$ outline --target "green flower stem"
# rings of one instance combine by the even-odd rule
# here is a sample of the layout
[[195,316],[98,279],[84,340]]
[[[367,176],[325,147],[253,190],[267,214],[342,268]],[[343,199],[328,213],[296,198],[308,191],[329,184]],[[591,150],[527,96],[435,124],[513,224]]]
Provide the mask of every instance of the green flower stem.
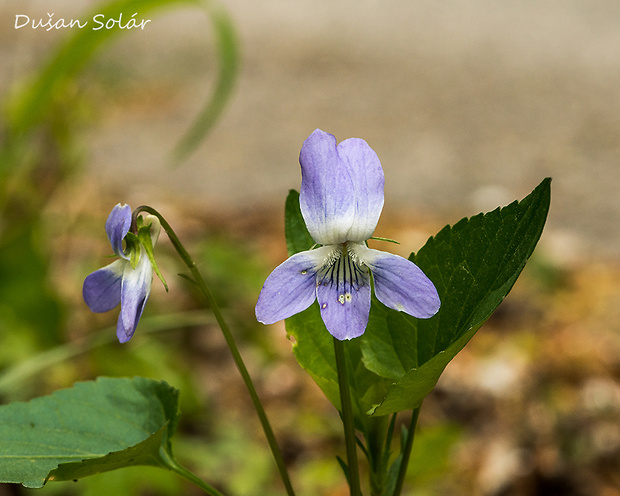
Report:
[[419,407],[412,411],[412,414],[407,434],[405,445],[402,450],[402,458],[394,491],[393,496],[400,496],[403,487],[405,475],[407,471],[411,453],[418,419],[420,411],[420,407]]
[[351,496],[361,496],[361,492],[359,470],[357,455],[356,437],[348,375],[343,342],[334,337],[334,346],[339,385],[342,418],[344,430],[345,442],[347,455],[348,475]]
[[159,451],[162,458],[163,465],[170,470],[176,473],[201,489],[210,496],[224,496],[223,494],[187,469],[179,464],[167,451],[163,449]]
[[253,383],[241,356],[233,336],[226,322],[214,297],[192,258],[181,243],[171,226],[159,212],[148,206],[140,206],[133,213],[134,221],[141,212],[146,212],[155,216],[159,219],[163,228],[166,232],[175,249],[191,273],[194,281],[205,298],[223,334],[234,361],[241,375],[255,408],[270,447],[283,483],[289,496],[295,496],[283,457],[274,433]]

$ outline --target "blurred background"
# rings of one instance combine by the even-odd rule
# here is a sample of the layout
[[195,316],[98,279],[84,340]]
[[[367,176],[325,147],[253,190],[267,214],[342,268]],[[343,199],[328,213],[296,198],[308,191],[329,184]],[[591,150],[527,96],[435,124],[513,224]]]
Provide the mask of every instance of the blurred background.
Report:
[[[88,29],[15,28],[15,17],[89,20],[107,4],[88,0],[3,0],[0,4],[0,103],[2,107],[0,182],[0,400],[24,400],[99,375],[141,375],[165,379],[182,390],[183,423],[177,449],[180,459],[234,495],[281,494],[268,452],[223,341],[191,291],[175,274],[182,269],[162,236],[157,252],[171,289],[168,296],[157,282],[136,338],[126,347],[113,342],[116,314],[90,315],[81,299],[82,278],[105,263],[110,252],[102,225],[115,203],[148,204],[160,210],[189,245],[226,308],[282,441],[300,495],[346,495],[333,451],[342,451],[337,414],[293,360],[283,325],[265,327],[253,322],[253,306],[265,276],[287,256],[283,234],[283,205],[288,189],[300,187],[298,156],[302,142],[317,126],[341,139],[363,137],[381,158],[386,177],[386,202],[376,234],[401,241],[394,250],[407,257],[444,225],[526,196],[545,176],[553,176],[551,213],[540,245],[510,296],[448,369],[423,407],[409,480],[412,495],[620,495],[620,166],[620,3],[612,1],[458,1],[230,0],[220,3],[232,22],[236,42],[218,37],[218,23],[206,11],[180,1],[136,15],[152,21],[141,29],[91,34],[80,46],[100,43],[93,55],[74,52],[84,62],[46,86],[45,70],[67,40]],[[66,484],[49,484],[42,494],[193,494],[179,479],[152,470],[130,469]],[[181,156],[171,154],[215,93],[222,110],[207,134]],[[2,485],[0,494],[31,494],[20,487]]]

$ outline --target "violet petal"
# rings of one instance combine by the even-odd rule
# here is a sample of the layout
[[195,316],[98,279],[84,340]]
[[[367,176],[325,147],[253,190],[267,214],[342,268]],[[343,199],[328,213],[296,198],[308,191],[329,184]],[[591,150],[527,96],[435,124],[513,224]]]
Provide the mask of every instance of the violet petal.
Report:
[[322,318],[328,331],[337,339],[342,340],[356,338],[363,334],[368,323],[371,301],[371,292],[370,277],[367,269],[357,265],[353,259],[347,254],[341,254],[339,258],[329,266],[320,271],[317,277],[317,297]]
[[432,282],[417,265],[402,257],[382,251],[371,249],[358,245],[355,250],[359,257],[370,269],[373,276],[376,296],[383,304],[393,309],[404,312],[418,318],[429,318],[436,314],[441,304],[436,288]]
[[121,343],[128,341],[133,335],[150,294],[153,277],[153,270],[149,259],[145,252],[144,248],[141,248],[141,252],[137,267],[133,270],[128,262],[125,266],[121,288],[121,310],[117,325],[117,337]]
[[84,282],[82,291],[84,300],[92,312],[99,313],[106,312],[116,307],[121,302],[121,283],[124,269],[127,262],[124,260],[117,260],[111,264],[94,272],[87,276]]
[[302,170],[302,182],[300,196],[300,203],[302,214],[311,235],[316,242],[324,245],[342,243],[346,241],[363,241],[372,236],[383,206],[384,175],[378,157],[364,140],[353,138],[346,140],[337,145],[335,136],[317,129],[305,141],[300,152],[300,162]]
[[292,256],[273,270],[266,280],[259,296],[255,310],[257,320],[265,324],[271,324],[287,318],[308,308],[316,300],[316,272],[325,262],[333,248],[329,247],[323,247],[318,249],[301,252]]
[[109,215],[105,225],[106,232],[115,254],[127,260],[130,258],[124,253],[123,246],[123,240],[129,231],[131,226],[132,218],[132,211],[129,205],[122,205],[119,203],[114,207]]

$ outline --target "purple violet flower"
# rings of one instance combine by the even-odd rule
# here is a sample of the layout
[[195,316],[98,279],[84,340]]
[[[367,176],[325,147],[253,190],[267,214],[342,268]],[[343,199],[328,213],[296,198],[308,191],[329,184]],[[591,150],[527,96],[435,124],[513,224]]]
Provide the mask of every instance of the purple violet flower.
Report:
[[[102,313],[113,309],[120,303],[121,309],[117,323],[117,337],[121,343],[127,342],[133,335],[151,291],[153,276],[153,268],[150,260],[143,245],[136,241],[132,243],[125,241],[127,247],[123,248],[123,242],[130,231],[132,220],[132,211],[129,205],[123,205],[119,203],[112,210],[106,222],[105,229],[115,254],[122,258],[88,275],[83,283],[83,297],[90,310],[97,313]],[[157,217],[149,215],[145,222],[150,224],[150,232],[152,245],[156,244],[160,231],[161,225]]]
[[363,139],[350,138],[337,145],[335,136],[317,129],[305,140],[300,153],[302,176],[300,199],[301,212],[311,236],[320,247],[295,254],[273,270],[265,282],[257,302],[255,311],[258,321],[269,324],[285,319],[308,308],[317,299],[322,318],[328,331],[339,340],[351,339],[363,335],[368,323],[371,301],[371,272],[376,296],[387,307],[404,312],[418,318],[431,318],[440,308],[439,296],[432,282],[415,264],[399,256],[366,247],[366,241],[372,236],[382,210],[384,201],[384,175],[378,157]]

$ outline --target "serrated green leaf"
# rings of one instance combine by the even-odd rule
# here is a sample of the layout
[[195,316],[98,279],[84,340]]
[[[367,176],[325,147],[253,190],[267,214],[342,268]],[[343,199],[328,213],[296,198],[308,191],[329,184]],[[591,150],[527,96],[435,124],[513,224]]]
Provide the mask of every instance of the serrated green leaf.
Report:
[[368,328],[362,339],[363,364],[375,373],[397,382],[390,386],[383,401],[374,409],[374,413],[382,415],[418,407],[426,395],[431,392],[446,365],[464,346],[508,294],[533,251],[542,233],[550,203],[550,179],[546,178],[530,195],[523,200],[485,214],[463,219],[453,226],[446,226],[416,254],[409,258],[420,267],[435,284],[442,302],[441,310],[432,319],[422,320],[385,308],[377,302]]
[[58,391],[50,395],[34,399],[29,402],[16,402],[0,407],[0,482],[21,483],[27,487],[42,487],[47,480],[70,480],[131,465],[166,466],[161,454],[171,454],[170,440],[178,420],[178,391],[164,382],[137,377],[132,379],[124,378],[100,378],[95,381],[76,383],[73,388]]

